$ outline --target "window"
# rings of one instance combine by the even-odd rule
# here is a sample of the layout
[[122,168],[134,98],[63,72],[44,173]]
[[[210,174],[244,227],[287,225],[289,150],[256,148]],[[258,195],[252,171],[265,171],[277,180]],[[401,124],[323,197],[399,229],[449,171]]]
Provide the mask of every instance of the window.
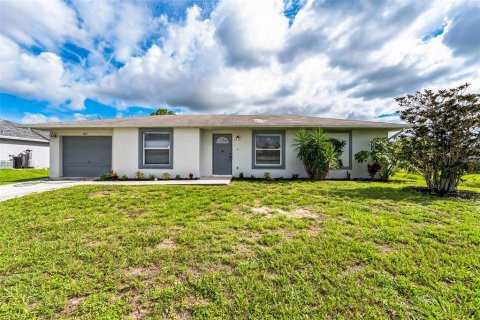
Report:
[[284,168],[284,160],[283,162],[284,154],[283,146],[284,144],[284,134],[279,132],[278,133],[270,132],[261,133],[259,132],[254,132],[253,139],[253,168]]
[[160,129],[142,129],[140,132],[140,151],[139,168],[172,168],[172,146],[173,142],[171,129],[164,130]]

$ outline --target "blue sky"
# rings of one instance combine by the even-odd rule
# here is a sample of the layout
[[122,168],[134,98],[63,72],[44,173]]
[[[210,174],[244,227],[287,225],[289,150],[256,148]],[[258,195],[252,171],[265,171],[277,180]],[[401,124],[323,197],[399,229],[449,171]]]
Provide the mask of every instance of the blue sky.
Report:
[[361,2],[318,0],[212,1],[114,1],[60,0],[23,2],[4,0],[0,5],[0,117],[22,123],[91,119],[147,115],[158,107],[174,109],[178,113],[200,114],[279,113],[314,115],[341,118],[392,121],[398,121],[394,97],[426,88],[445,88],[469,82],[477,92],[480,87],[480,1],[389,1]]

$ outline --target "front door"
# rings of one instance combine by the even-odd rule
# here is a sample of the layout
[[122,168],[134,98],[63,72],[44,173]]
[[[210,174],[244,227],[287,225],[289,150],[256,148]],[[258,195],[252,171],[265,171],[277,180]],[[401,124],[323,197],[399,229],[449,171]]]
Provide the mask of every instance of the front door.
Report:
[[232,175],[232,134],[213,134],[213,175]]

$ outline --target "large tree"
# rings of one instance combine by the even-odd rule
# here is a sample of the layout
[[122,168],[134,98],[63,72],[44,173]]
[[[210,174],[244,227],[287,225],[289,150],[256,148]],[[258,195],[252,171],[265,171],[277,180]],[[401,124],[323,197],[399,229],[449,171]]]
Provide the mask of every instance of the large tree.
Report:
[[161,109],[157,109],[154,113],[153,111],[150,115],[175,115],[175,112],[171,110],[162,108],[159,108]]
[[456,190],[462,175],[466,172],[470,160],[480,156],[480,112],[479,93],[466,93],[469,83],[455,88],[435,91],[427,90],[395,99],[402,108],[399,112],[400,118],[412,126],[403,133],[402,146],[403,154],[410,162],[412,166],[422,173],[429,189],[439,194],[445,194]]

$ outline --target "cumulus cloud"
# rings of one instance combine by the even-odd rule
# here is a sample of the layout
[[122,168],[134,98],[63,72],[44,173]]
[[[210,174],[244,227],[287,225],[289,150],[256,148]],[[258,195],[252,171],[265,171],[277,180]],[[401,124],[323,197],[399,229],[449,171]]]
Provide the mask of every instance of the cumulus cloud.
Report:
[[74,80],[75,76],[65,70],[62,60],[59,56],[51,52],[43,52],[38,55],[33,55],[21,50],[17,44],[4,36],[0,35],[0,63],[2,71],[0,78],[0,88],[6,92],[22,96],[38,99],[48,100],[56,104],[62,104],[68,100],[70,108],[75,109],[82,109],[85,97],[82,93],[81,84],[77,84]]
[[21,1],[1,1],[0,9],[1,33],[19,43],[31,46],[33,45],[46,47],[50,49],[67,39],[71,37],[79,38],[81,31],[77,28],[75,12],[64,2],[60,0],[51,0],[47,1],[31,1],[27,2]]
[[38,113],[32,113],[26,112],[21,120],[21,123],[29,124],[38,123],[57,122],[61,120],[59,118],[54,116],[48,117],[42,114]]
[[[305,114],[345,118],[376,119],[379,114],[390,114],[397,109],[393,97],[424,88],[452,87],[465,82],[473,82],[472,89],[480,89],[479,4],[472,1],[380,1],[375,3],[359,1],[306,1],[293,17],[284,13],[293,4],[281,0],[261,1],[221,1],[208,16],[197,6],[188,7],[184,19],[175,20],[165,15],[158,15],[142,2],[79,1],[65,3],[57,1],[18,5],[7,1],[9,7],[25,19],[32,16],[39,30],[34,30],[22,20],[8,18],[9,26],[2,25],[0,32],[2,73],[0,87],[2,91],[45,100],[79,110],[86,97],[117,107],[120,115],[128,106],[179,107],[189,113],[276,113]],[[88,50],[89,54],[78,65],[66,60],[60,50],[67,41]],[[36,15],[52,8],[55,14],[64,14],[54,22]],[[22,46],[38,43],[46,48],[39,54],[32,53]],[[440,28],[440,32],[431,37],[424,36]]]

